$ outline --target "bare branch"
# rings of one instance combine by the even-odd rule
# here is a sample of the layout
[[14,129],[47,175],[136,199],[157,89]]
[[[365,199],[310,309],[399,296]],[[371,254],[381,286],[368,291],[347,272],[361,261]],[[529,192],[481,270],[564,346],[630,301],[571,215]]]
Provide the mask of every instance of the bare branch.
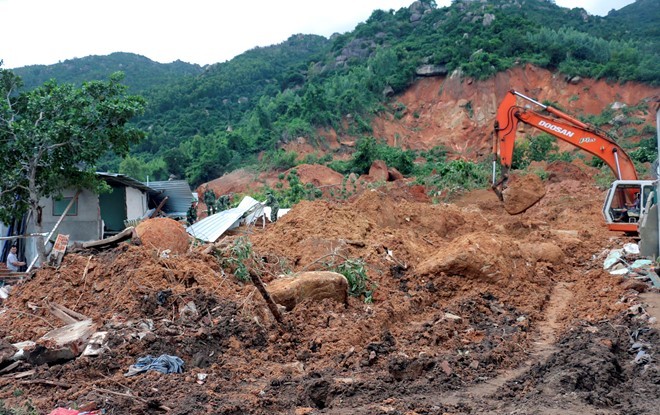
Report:
[[39,117],[35,122],[34,127],[35,125],[35,129],[38,126],[40,122],[43,118],[43,111],[41,111],[39,115]]

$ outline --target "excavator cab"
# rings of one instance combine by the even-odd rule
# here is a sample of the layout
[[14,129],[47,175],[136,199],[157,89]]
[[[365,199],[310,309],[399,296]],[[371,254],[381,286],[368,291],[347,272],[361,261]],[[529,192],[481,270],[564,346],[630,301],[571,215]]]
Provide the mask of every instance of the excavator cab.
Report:
[[615,180],[608,192],[602,212],[609,229],[615,231],[622,231],[631,234],[636,234],[638,231],[638,224],[651,206],[657,203],[657,198],[655,194],[655,181],[651,180]]

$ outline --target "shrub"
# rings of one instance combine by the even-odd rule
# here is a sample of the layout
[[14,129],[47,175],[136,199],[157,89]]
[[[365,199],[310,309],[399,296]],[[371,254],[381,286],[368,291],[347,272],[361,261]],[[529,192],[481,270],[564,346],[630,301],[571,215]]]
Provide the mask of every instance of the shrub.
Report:
[[365,301],[369,303],[373,301],[373,295],[376,285],[370,281],[367,275],[365,262],[361,259],[344,258],[344,261],[336,265],[330,265],[329,269],[345,276],[348,282],[349,288],[349,295],[360,298],[364,295]]

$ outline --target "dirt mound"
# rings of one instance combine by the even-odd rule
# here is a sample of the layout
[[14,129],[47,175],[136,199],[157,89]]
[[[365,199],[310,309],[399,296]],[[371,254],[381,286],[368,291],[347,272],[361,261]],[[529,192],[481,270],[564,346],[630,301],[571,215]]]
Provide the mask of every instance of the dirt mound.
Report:
[[325,186],[338,186],[342,183],[344,176],[328,167],[321,165],[302,164],[295,167],[301,182],[304,184],[311,183],[316,187]]
[[207,187],[211,190],[213,190],[217,196],[233,193],[241,194],[251,190],[258,190],[266,183],[265,178],[261,177],[257,172],[249,171],[245,169],[240,169],[231,172],[209,182],[202,184],[195,190],[200,195],[200,199]]
[[188,251],[190,243],[190,238],[182,224],[170,218],[156,218],[146,220],[138,224],[136,231],[139,238],[144,246],[161,251],[169,250],[173,254],[182,254]]
[[589,181],[591,177],[598,173],[598,169],[585,165],[581,159],[576,159],[570,162],[556,161],[549,163],[545,166],[544,170],[548,172],[548,181],[553,182],[557,182],[565,180],[572,180]]

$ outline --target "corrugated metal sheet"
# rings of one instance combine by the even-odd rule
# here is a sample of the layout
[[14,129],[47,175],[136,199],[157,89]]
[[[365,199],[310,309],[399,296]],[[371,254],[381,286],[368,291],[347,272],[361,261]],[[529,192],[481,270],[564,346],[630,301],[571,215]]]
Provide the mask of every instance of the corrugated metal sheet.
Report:
[[169,181],[159,181],[149,182],[147,185],[151,188],[159,192],[164,197],[169,197],[163,208],[163,211],[168,214],[173,215],[185,216],[193,200],[193,195],[189,185],[185,180],[171,180]]
[[248,221],[252,222],[261,216],[260,211],[263,212],[263,205],[253,198],[246,196],[236,208],[232,208],[215,214],[205,218],[193,224],[186,229],[191,236],[206,242],[214,242],[220,238],[227,230],[237,227],[245,216]]
[[147,185],[137,180],[125,175],[116,173],[100,172],[96,172],[97,176],[103,179],[110,184],[120,184],[126,186],[135,188],[150,194],[156,194],[157,192],[153,189]]

